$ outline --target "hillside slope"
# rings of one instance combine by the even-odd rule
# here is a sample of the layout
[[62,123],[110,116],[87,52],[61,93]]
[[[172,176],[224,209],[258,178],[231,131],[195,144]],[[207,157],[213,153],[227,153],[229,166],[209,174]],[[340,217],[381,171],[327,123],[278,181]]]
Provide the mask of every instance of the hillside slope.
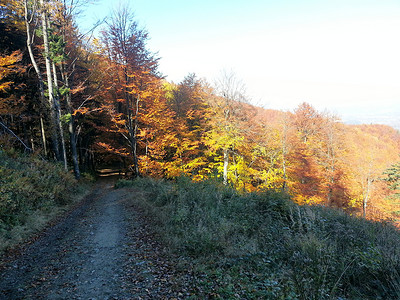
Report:
[[376,223],[359,218],[352,217],[337,210],[316,206],[300,206],[293,203],[286,195],[273,192],[254,193],[241,195],[229,188],[219,186],[211,182],[192,183],[189,179],[182,178],[176,183],[146,179],[119,182],[118,186],[130,186],[134,188],[134,195],[130,200],[142,207],[154,221],[153,225],[161,239],[173,253],[180,256],[183,269],[194,269],[195,279],[191,293],[198,297],[228,299],[367,299],[400,299],[400,235],[397,229],[388,223]]

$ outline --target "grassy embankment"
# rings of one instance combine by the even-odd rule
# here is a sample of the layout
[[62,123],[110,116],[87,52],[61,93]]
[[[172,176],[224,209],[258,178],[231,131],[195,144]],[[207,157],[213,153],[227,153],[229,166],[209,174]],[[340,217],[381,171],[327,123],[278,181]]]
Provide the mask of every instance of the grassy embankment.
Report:
[[42,229],[52,220],[67,210],[73,204],[81,200],[85,192],[85,188],[81,185],[77,183],[72,174],[65,172],[63,168],[59,164],[51,163],[34,156],[22,156],[10,151],[7,155],[4,151],[0,150],[0,253],[6,249],[15,245],[25,240]]
[[159,236],[173,253],[181,257],[181,268],[194,269],[196,274],[192,292],[195,298],[205,297],[231,299],[239,298],[252,299],[400,299],[400,233],[390,224],[375,223],[347,215],[339,211],[322,207],[299,206],[290,201],[287,195],[269,191],[242,195],[230,189],[211,182],[193,183],[182,177],[176,183],[146,179],[140,179],[133,181],[118,181],[117,187],[132,186],[135,191],[132,201],[136,201],[155,221],[154,227]]

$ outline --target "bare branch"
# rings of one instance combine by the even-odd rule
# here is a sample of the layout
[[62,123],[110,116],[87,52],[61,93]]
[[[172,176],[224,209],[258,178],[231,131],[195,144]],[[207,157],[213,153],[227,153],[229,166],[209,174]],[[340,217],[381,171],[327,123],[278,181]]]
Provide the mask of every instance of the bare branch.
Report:
[[17,135],[2,122],[2,119],[0,122],[0,126],[2,126],[7,133],[8,133],[18,140],[25,148],[25,150],[26,150],[31,153],[34,151],[24,143]]

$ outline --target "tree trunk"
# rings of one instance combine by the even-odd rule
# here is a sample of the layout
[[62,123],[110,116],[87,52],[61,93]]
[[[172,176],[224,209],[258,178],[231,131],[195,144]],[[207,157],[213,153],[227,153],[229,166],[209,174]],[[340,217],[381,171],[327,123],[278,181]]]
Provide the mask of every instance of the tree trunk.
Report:
[[287,192],[287,181],[286,164],[286,158],[284,154],[283,156],[282,163],[283,175],[282,192]]
[[289,121],[287,115],[284,116],[283,125],[283,135],[281,140],[282,148],[281,147],[282,153],[282,167],[283,175],[282,192],[287,192],[287,164],[286,157],[288,153],[288,125]]
[[372,179],[368,177],[367,178],[367,183],[365,187],[363,198],[363,217],[366,218],[367,216],[367,207],[369,198],[369,194],[371,189]]
[[[140,175],[138,163],[137,152],[137,137],[138,121],[139,103],[140,99],[138,95],[135,100],[135,111],[133,114],[133,104],[132,97],[127,90],[127,86],[129,85],[129,81],[128,72],[126,67],[123,68],[124,73],[124,81],[125,81],[123,85],[124,89],[124,95],[127,106],[126,110],[128,121],[129,143],[131,147],[132,152],[133,166],[134,177],[139,177]],[[132,119],[134,115],[134,120]]]
[[334,204],[334,200],[333,198],[334,194],[333,194],[335,183],[335,176],[334,178],[335,167],[332,159],[332,163],[330,167],[330,172],[328,188],[327,197],[327,202],[328,206],[333,206]]
[[49,38],[48,40],[47,12],[45,8],[44,0],[40,0],[40,1],[42,28],[43,38],[44,52],[48,89],[48,94],[49,94],[48,98],[50,110],[50,116],[53,147],[54,152],[56,156],[57,160],[62,161],[62,157],[59,150],[59,141],[57,133],[57,128],[58,124],[57,123],[54,99],[54,95],[52,75],[51,64],[51,60],[49,54]]
[[367,205],[368,203],[370,190],[372,182],[372,179],[368,178],[367,177],[367,182],[365,191],[363,197],[363,217],[366,218],[367,210]]
[[64,168],[67,172],[68,170],[66,151],[65,142],[61,119],[61,109],[59,95],[59,91],[58,93],[59,88],[58,83],[57,72],[56,67],[54,62],[52,62],[52,70],[53,74],[55,91],[54,96],[54,101],[56,116],[56,118],[59,134],[61,141],[61,148],[62,156],[64,164]]
[[364,197],[366,198],[363,198],[363,217],[366,218],[366,214],[367,206],[368,197]]
[[40,124],[42,139],[44,152],[46,157],[47,157],[47,152],[46,139],[44,126],[43,121],[43,117],[40,117]]
[[[237,186],[239,179],[238,181],[239,175],[237,169],[237,164],[235,159],[235,155],[236,154],[232,153],[232,161],[234,168],[235,183]],[[233,150],[234,152],[234,149]]]
[[137,139],[138,121],[139,103],[140,99],[137,95],[136,102],[135,116],[133,132],[132,136],[132,140],[133,144],[132,143],[133,157],[134,169],[135,175],[136,177],[140,176],[139,168],[138,164],[137,151]]
[[[69,91],[68,91],[66,95],[67,112],[70,114],[70,118],[68,124],[68,128],[70,136],[70,143],[72,158],[74,173],[76,179],[80,179],[80,173],[78,156],[77,145],[77,136],[75,126],[75,117],[73,114],[73,110],[72,106],[71,95]],[[64,84],[65,88],[69,89],[70,88],[69,77],[64,68],[62,64],[61,66],[62,73],[62,77]]]
[[45,100],[44,91],[44,81],[37,63],[33,53],[32,46],[34,38],[34,37],[31,33],[30,25],[33,21],[34,11],[31,18],[29,17],[28,6],[27,0],[24,0],[25,17],[25,21],[27,37],[27,46],[29,54],[31,61],[32,64],[38,77],[39,83],[39,88],[41,100]]
[[[26,28],[27,38],[26,43],[31,62],[34,68],[37,75],[39,84],[40,102],[43,105],[45,105],[45,96],[44,81],[38,65],[35,58],[33,53],[32,46],[34,38],[34,30],[32,34],[30,26],[33,21],[35,14],[35,10],[33,11],[31,16],[29,16],[28,5],[28,0],[24,0],[24,6],[25,16],[24,16]],[[47,151],[45,131],[43,121],[43,117],[40,117],[40,124],[42,137],[43,145],[45,156],[47,156]],[[37,1],[34,1],[34,7],[38,6],[37,5]],[[56,157],[58,152],[55,151]],[[54,139],[54,134],[53,137]]]
[[223,164],[223,184],[226,185],[228,184],[228,170],[229,158],[229,154],[228,149],[224,149],[223,152],[224,159]]
[[74,170],[74,174],[76,179],[80,179],[80,172],[78,159],[77,144],[77,137],[75,132],[74,123],[75,117],[71,114],[71,119],[68,125],[69,132],[70,134],[70,141],[72,157],[73,166]]

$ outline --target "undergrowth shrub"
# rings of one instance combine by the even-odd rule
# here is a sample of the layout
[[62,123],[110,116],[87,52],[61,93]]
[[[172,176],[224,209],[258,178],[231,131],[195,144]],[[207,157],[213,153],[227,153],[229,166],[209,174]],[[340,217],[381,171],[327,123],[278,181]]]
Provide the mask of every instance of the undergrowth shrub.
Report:
[[400,236],[398,230],[390,224],[376,223],[347,215],[341,211],[317,206],[300,206],[292,202],[286,194],[269,191],[258,193],[240,194],[230,188],[214,182],[207,181],[196,183],[187,178],[178,178],[176,182],[140,178],[134,181],[119,181],[116,186],[133,186],[142,197],[135,197],[140,203],[156,220],[157,231],[171,250],[187,259],[199,273],[196,293],[205,297],[260,299],[400,299]]
[[45,210],[54,206],[65,205],[71,201],[73,193],[77,186],[72,174],[66,173],[61,165],[47,162],[37,157],[12,155],[13,157],[8,156],[5,152],[0,150],[0,231],[8,230],[14,226],[23,224],[31,212],[38,210]]

